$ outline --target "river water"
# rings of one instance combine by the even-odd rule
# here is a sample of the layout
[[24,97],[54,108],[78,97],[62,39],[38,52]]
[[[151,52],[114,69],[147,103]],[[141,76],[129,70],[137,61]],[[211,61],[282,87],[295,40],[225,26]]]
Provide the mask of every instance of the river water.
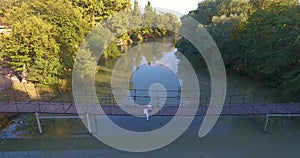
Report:
[[[284,157],[289,158],[297,158],[300,153],[299,149],[300,141],[299,142],[300,134],[300,123],[298,118],[271,118],[267,134],[262,132],[264,121],[263,117],[257,116],[250,118],[246,117],[221,117],[209,135],[203,138],[198,138],[197,133],[202,121],[202,117],[197,117],[185,134],[174,142],[164,148],[155,151],[144,153],[129,153],[116,150],[103,144],[93,137],[82,133],[84,129],[78,126],[82,126],[79,120],[68,120],[42,121],[44,131],[43,135],[36,134],[31,138],[21,138],[9,139],[0,144],[0,158],[36,158],[40,157],[63,158],[69,157],[80,158],[86,157],[93,158],[100,157],[111,158],[115,157],[119,158],[134,157],[193,157],[216,158],[246,158],[261,157],[280,158]],[[154,128],[158,124],[167,120],[169,118],[159,117],[153,117],[148,124],[137,121],[133,118],[123,117],[114,117],[113,119],[132,127],[137,124],[147,129]],[[68,133],[64,133],[65,128],[68,128]]]
[[[0,158],[36,158],[41,157],[50,158],[78,158],[87,157],[91,158],[102,157],[107,158],[112,157],[116,158],[137,157],[192,157],[215,158],[250,158],[263,157],[278,158],[287,157],[285,158],[299,157],[300,153],[300,123],[299,118],[270,118],[268,129],[268,133],[263,133],[264,120],[264,116],[225,116],[221,117],[211,132],[204,139],[197,136],[203,117],[196,117],[191,125],[181,137],[169,145],[161,149],[155,151],[143,153],[133,153],[123,152],[109,147],[102,143],[91,135],[87,134],[87,130],[80,119],[52,119],[42,120],[43,135],[38,134],[35,119],[32,115],[25,115],[17,119],[1,133],[0,144]],[[136,55],[134,60],[123,62],[123,67],[129,67],[132,71],[128,82],[128,86],[131,90],[127,91],[128,96],[121,101],[121,104],[130,104],[127,98],[131,98],[138,104],[142,106],[150,103],[154,105],[176,106],[180,104],[188,104],[185,102],[181,103],[178,97],[189,97],[187,96],[182,96],[179,90],[189,79],[183,77],[185,69],[183,61],[183,56],[173,48],[165,49],[165,45],[160,48],[156,46],[155,50],[160,50],[158,54],[149,55],[150,46],[146,46],[136,50],[144,50],[138,55]],[[272,89],[263,86],[252,80],[229,73],[227,73],[227,87],[226,104],[263,103],[276,102],[276,98]],[[149,131],[159,128],[169,121],[173,117],[152,117],[148,123],[143,118],[115,116],[110,118],[115,123],[127,129],[135,131]],[[112,61],[102,65],[98,74],[96,74],[96,87],[98,94],[108,94],[111,76],[117,61]],[[200,104],[208,104],[210,97],[210,78],[208,70],[204,67],[199,67],[195,66],[194,71],[197,77],[201,91]],[[107,104],[115,101],[107,100],[105,95],[99,95],[99,102]],[[158,83],[164,88],[152,86]],[[166,89],[166,94],[160,91]],[[151,101],[151,97],[157,98]],[[166,97],[156,97],[164,95]],[[167,98],[165,101],[161,98]]]

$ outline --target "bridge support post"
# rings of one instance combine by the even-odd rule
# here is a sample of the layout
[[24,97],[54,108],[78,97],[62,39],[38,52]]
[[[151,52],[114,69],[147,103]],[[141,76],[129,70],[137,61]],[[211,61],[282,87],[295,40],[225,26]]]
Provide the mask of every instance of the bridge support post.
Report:
[[35,115],[38,127],[38,130],[40,134],[42,134],[42,130],[41,123],[40,121],[38,112],[36,112]]
[[89,134],[91,134],[92,133],[91,124],[90,120],[89,115],[90,114],[86,113],[86,117],[88,129]]
[[269,114],[267,114],[266,113],[265,120],[264,132],[267,133],[267,129],[269,120]]

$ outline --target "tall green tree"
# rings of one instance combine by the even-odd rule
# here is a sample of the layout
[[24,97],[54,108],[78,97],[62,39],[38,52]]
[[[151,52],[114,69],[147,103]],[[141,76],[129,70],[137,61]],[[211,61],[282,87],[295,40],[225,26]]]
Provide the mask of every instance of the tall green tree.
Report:
[[136,0],[134,2],[133,14],[132,15],[134,16],[141,17],[142,15],[141,11],[139,7],[138,1]]
[[240,69],[251,77],[257,77],[265,84],[273,87],[280,88],[280,93],[284,93],[286,95],[280,95],[284,98],[290,99],[291,98],[299,98],[297,94],[300,92],[300,87],[295,82],[295,80],[299,80],[298,72],[297,68],[299,67],[299,56],[300,44],[299,40],[300,14],[300,10],[298,5],[292,1],[282,1],[284,2],[280,7],[279,3],[274,4],[270,3],[269,6],[258,10],[252,15],[244,26],[240,30],[240,35],[238,39],[240,43],[239,49],[246,53],[237,55],[236,68]]
[[96,26],[98,23],[107,18],[115,14],[120,11],[124,10],[131,9],[131,5],[130,0],[113,0],[115,1],[107,0],[71,0],[75,6],[77,6],[83,15],[84,18],[88,21],[91,26],[92,27]]
[[[189,13],[189,15],[201,22],[213,37],[223,56],[224,61],[227,68],[241,74],[260,81],[264,84],[278,89],[279,96],[283,99],[299,100],[300,87],[296,83],[299,79],[299,30],[300,10],[298,0],[254,0],[246,1],[224,0],[205,0],[199,4],[197,9]],[[179,50],[184,53],[187,57],[195,62],[201,61],[197,51],[187,40],[181,39],[177,44]]]
[[[137,0],[135,0],[134,3],[134,7],[132,13],[132,17],[130,21],[130,28],[135,28],[133,27],[140,28],[141,28],[142,20],[142,14]],[[131,38],[133,42],[138,42],[143,40],[142,33],[141,35],[140,29],[134,29],[136,30],[131,30],[130,33],[130,38]]]
[[82,18],[82,16],[78,10],[74,9],[73,5],[69,1],[61,0],[52,1],[44,0],[29,0],[27,1],[20,1],[13,6],[4,10],[1,20],[12,28],[12,33],[8,36],[4,42],[3,55],[10,59],[7,64],[13,68],[20,71],[28,71],[28,76],[37,79],[42,83],[47,83],[54,82],[55,78],[57,78],[62,69],[69,70],[72,68],[74,55],[79,46],[79,45],[87,31],[87,23]]
[[9,58],[7,62],[8,66],[18,71],[24,72],[28,72],[28,78],[33,80],[37,80],[43,83],[55,82],[53,80],[57,79],[58,75],[62,71],[60,62],[59,61],[59,46],[53,37],[54,35],[52,31],[52,25],[44,21],[36,16],[28,16],[30,17],[25,17],[16,22],[11,25],[13,29],[10,35],[6,37],[3,41],[5,43],[2,52],[5,56]]
[[41,0],[14,0],[10,1],[4,0],[0,2],[0,20],[12,28],[12,33],[2,38],[0,43],[2,57],[5,57],[7,65],[19,71],[28,72],[28,77],[32,79],[37,80],[41,83],[51,83],[59,77],[62,78],[69,76],[73,67],[74,59],[79,47],[86,35],[96,23],[124,9],[131,9],[130,0],[118,0],[114,1],[106,0]]

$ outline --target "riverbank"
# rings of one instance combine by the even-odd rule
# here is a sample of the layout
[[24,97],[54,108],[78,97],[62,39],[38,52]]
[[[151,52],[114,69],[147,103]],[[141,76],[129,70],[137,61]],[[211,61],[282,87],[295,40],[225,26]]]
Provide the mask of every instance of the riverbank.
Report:
[[0,113],[0,131],[1,131],[7,127],[8,127],[9,123],[10,122],[17,118],[17,116],[18,116],[20,115],[16,114],[8,113],[10,114],[6,113]]

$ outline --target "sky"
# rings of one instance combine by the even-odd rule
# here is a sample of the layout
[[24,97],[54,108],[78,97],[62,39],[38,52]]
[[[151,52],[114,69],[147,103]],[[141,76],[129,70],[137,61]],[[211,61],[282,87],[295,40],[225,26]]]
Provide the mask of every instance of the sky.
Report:
[[[202,0],[150,0],[151,3],[153,7],[156,7],[168,9],[176,11],[182,14],[187,14],[189,11],[194,10],[196,9],[199,2],[204,1]],[[138,0],[140,8],[145,8],[143,7],[147,4],[148,0]],[[131,1],[133,5],[134,0],[131,0]],[[299,4],[300,2],[300,0],[299,0]]]
[[[150,0],[151,3],[154,8],[158,7],[159,8],[163,8],[171,10],[173,10],[182,14],[186,14],[190,12],[189,11],[197,9],[198,3],[203,0]],[[148,1],[149,0],[138,0],[140,8],[144,8]],[[134,0],[131,0],[131,1],[133,5]]]

